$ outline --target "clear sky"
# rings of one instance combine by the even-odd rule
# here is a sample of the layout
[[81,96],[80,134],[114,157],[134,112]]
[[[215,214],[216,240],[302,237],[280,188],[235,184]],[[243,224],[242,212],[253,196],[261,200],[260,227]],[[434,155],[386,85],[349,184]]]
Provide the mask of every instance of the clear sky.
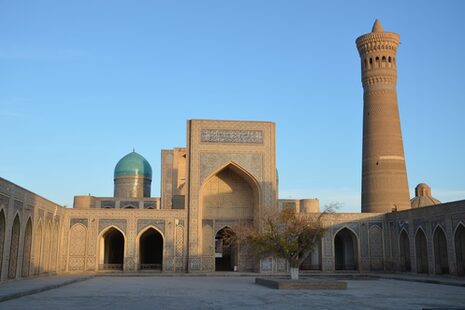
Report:
[[72,207],[73,195],[111,196],[113,192],[113,169],[119,159],[134,148],[151,163],[154,173],[152,196],[158,196],[160,189],[160,150],[185,145],[185,125],[187,119],[200,118],[274,121],[277,125],[277,163],[280,179],[280,198],[319,197],[322,205],[336,201],[342,203],[341,212],[360,212],[362,128],[362,88],[360,80],[360,60],[354,43],[357,37],[370,31],[375,18],[379,18],[385,30],[400,33],[402,42],[398,51],[398,94],[410,191],[421,181],[432,186],[433,196],[443,201],[465,199],[465,1],[128,1],[0,1],[0,123],[1,129],[0,176],[59,203]]

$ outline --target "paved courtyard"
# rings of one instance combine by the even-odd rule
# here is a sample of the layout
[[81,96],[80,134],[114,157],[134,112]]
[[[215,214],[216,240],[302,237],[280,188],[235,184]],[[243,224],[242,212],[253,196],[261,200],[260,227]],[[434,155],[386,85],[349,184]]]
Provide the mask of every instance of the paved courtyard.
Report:
[[386,309],[410,309],[460,307],[465,307],[465,288],[461,287],[384,279],[374,280],[348,280],[348,290],[275,290],[255,285],[253,277],[97,277],[43,292],[7,301],[0,302],[0,309],[117,309],[286,309]]

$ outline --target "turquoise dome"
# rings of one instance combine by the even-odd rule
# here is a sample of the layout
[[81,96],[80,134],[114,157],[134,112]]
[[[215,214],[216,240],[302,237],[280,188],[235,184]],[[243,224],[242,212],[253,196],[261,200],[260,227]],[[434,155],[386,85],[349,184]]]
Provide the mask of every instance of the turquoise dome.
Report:
[[114,173],[114,177],[127,176],[143,176],[150,179],[152,178],[152,169],[148,161],[142,156],[134,151],[125,156],[121,159],[120,159],[115,168]]

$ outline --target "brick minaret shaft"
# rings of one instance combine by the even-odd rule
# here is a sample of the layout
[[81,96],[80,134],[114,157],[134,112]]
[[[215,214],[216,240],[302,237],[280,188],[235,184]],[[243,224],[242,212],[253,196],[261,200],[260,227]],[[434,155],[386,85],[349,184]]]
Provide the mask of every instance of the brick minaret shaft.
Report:
[[380,22],[376,19],[371,32],[357,38],[356,43],[361,58],[362,74],[362,82],[364,90],[363,129],[362,189],[362,212],[376,212],[383,213],[395,210],[404,210],[410,208],[408,184],[397,99],[396,88],[397,73],[396,66],[396,53],[400,38],[398,34],[390,32],[384,32]]

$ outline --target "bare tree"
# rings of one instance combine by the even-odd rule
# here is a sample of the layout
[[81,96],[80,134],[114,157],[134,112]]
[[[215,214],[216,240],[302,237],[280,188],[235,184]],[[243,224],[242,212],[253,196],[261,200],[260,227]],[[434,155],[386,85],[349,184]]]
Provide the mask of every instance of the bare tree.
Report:
[[238,242],[247,244],[259,258],[263,258],[273,256],[286,259],[290,265],[291,279],[298,279],[300,266],[316,247],[320,241],[325,229],[323,222],[323,218],[326,214],[331,213],[339,206],[336,202],[325,207],[323,213],[305,214],[299,214],[292,208],[286,208],[278,212],[266,214],[262,217],[262,221],[261,225],[235,227],[234,234],[230,234],[227,244],[232,244]]

